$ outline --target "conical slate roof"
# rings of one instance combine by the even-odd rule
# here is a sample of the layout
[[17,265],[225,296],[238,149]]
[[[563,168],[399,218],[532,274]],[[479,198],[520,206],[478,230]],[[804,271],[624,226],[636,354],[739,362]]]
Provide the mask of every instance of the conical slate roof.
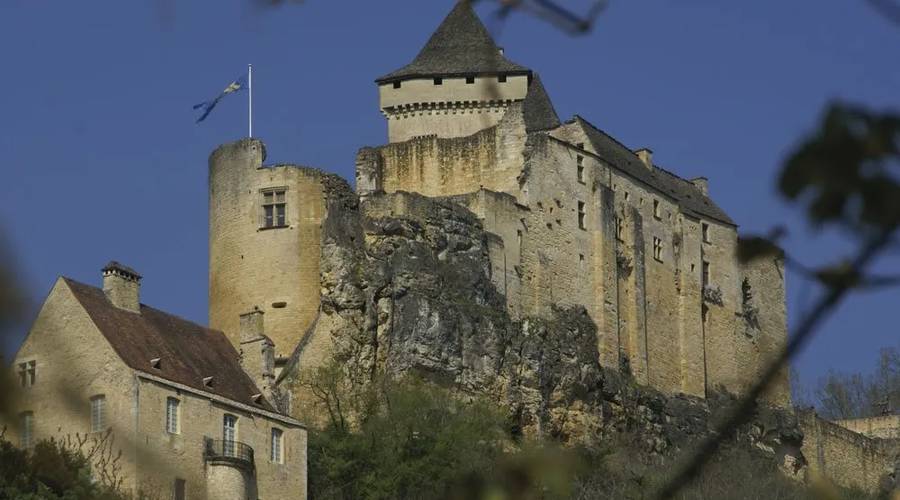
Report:
[[431,37],[412,63],[398,70],[378,78],[377,83],[383,83],[416,77],[443,77],[494,74],[528,74],[530,70],[505,58],[485,27],[472,8],[470,0],[460,0]]
[[550,130],[559,127],[561,123],[557,113],[537,73],[533,74],[524,103],[524,118],[527,132]]

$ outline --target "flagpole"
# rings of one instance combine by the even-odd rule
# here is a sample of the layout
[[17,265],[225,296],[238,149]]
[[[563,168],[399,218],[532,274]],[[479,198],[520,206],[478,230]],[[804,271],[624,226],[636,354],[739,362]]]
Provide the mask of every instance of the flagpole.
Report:
[[248,64],[248,105],[249,137],[253,138],[252,137],[252,88],[252,64]]

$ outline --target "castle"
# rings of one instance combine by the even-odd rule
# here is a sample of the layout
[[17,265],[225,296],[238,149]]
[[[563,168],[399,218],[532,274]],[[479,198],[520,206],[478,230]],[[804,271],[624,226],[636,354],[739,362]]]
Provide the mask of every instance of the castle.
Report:
[[[545,315],[552,306],[584,306],[598,327],[600,364],[632,374],[638,382],[668,392],[701,396],[717,388],[740,394],[787,340],[783,264],[778,258],[743,264],[734,257],[739,238],[737,224],[711,199],[706,178],[685,180],[655,164],[650,149],[631,150],[580,116],[561,122],[537,73],[506,58],[467,2],[459,2],[411,63],[376,80],[389,140],[385,146],[361,148],[356,159],[356,193],[337,177],[298,165],[265,165],[266,145],[254,138],[220,146],[209,160],[210,325],[238,343],[238,314],[257,306],[266,312],[266,333],[275,342],[278,371],[286,365],[312,367],[328,356],[333,315],[322,314],[322,257],[345,197],[358,198],[360,213],[416,217],[416,196],[458,204],[478,216],[486,233],[492,283],[505,298],[507,312],[514,318]],[[781,406],[790,402],[786,373],[769,389],[768,398]]]
[[[296,418],[305,403],[293,384],[299,375],[353,349],[378,361],[385,355],[381,341],[403,317],[383,291],[395,298],[416,292],[411,284],[424,279],[434,296],[447,289],[472,294],[461,307],[474,307],[469,332],[491,327],[490,318],[478,324],[480,313],[500,309],[504,318],[525,323],[563,311],[584,310],[596,329],[596,362],[664,393],[705,397],[713,390],[741,394],[787,341],[783,264],[779,258],[742,263],[737,260],[738,226],[711,198],[706,178],[685,180],[655,164],[650,149],[631,150],[580,116],[561,122],[537,73],[506,58],[467,2],[459,2],[411,63],[376,80],[382,112],[388,124],[388,144],[362,148],[356,158],[356,190],[340,177],[300,165],[266,165],[266,146],[252,137],[218,147],[209,158],[209,329],[140,304],[139,273],[114,261],[104,268],[102,289],[60,277],[13,362],[22,388],[19,429],[23,448],[46,436],[81,433],[99,438],[112,429],[124,454],[121,472],[127,488],[172,492],[172,498],[276,498],[290,490],[292,499],[306,496],[306,429]],[[424,337],[455,328],[425,299],[418,301],[413,334]],[[398,269],[388,285],[351,265],[362,256],[379,262],[401,257],[413,267]],[[788,406],[791,398],[785,372],[765,394],[770,404]],[[406,363],[424,369],[466,349],[454,345]],[[388,240],[392,235],[422,241],[423,227],[430,228],[426,254]],[[499,362],[487,355],[466,361],[476,366]],[[457,271],[453,276],[430,273],[436,264]],[[375,337],[354,343],[353,335],[364,329]],[[373,242],[386,243],[372,256]],[[162,457],[165,467],[147,467]]]

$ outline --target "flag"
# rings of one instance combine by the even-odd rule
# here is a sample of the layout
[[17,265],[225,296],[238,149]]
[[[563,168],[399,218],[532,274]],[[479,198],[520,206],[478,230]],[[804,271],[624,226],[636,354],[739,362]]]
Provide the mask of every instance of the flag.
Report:
[[248,87],[248,79],[246,74],[233,81],[217,96],[214,99],[197,104],[192,107],[195,110],[203,108],[203,114],[197,119],[196,124],[202,121],[206,118],[219,102],[222,99],[226,96],[245,89]]

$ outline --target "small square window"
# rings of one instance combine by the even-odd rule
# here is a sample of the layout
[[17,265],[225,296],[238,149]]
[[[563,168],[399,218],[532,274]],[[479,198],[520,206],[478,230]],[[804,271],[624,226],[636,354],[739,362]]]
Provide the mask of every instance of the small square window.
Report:
[[501,83],[506,83],[507,81],[507,75],[499,75],[498,78],[498,82]]
[[710,243],[710,231],[709,224],[705,223],[701,223],[702,233],[702,238],[703,242],[708,243]]
[[585,207],[585,203],[581,201],[578,201],[578,227],[583,230],[586,229],[586,223],[585,216],[586,218]]
[[466,84],[474,84],[475,82],[475,77],[473,76],[468,76],[470,77],[466,77]]
[[436,85],[442,85],[443,83],[443,79],[439,77],[433,79],[433,84]]
[[396,89],[400,89],[402,85],[402,82],[400,81],[397,81],[393,82],[393,88]]
[[662,262],[662,256],[663,246],[661,238],[653,237],[653,256],[655,260]]
[[581,142],[579,143],[577,143],[576,146],[579,149],[584,150],[585,143]]

